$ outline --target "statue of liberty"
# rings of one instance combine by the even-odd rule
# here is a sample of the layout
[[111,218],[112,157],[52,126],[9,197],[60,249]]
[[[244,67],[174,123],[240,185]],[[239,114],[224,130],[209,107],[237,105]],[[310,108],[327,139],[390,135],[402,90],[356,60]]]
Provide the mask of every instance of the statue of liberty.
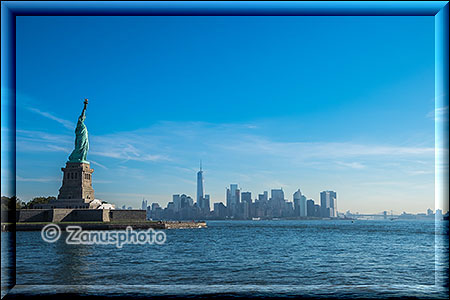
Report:
[[77,125],[75,131],[76,136],[75,143],[75,147],[73,151],[69,157],[69,162],[73,162],[88,163],[86,160],[87,153],[89,149],[88,131],[84,123],[85,117],[85,113],[88,102],[88,99],[85,99],[84,103],[84,107],[80,116],[78,119]]

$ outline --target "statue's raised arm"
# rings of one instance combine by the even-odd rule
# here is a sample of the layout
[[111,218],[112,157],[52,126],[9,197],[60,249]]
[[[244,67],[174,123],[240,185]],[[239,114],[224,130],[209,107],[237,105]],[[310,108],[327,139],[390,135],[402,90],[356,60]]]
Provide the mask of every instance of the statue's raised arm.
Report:
[[88,132],[86,127],[84,123],[85,117],[85,113],[88,103],[88,99],[84,99],[84,107],[80,116],[78,119],[77,125],[75,131],[76,138],[75,141],[75,147],[73,151],[69,157],[69,162],[79,162],[88,163],[86,160],[87,153],[89,149]]
[[87,107],[88,101],[88,99],[85,99],[84,102],[84,107],[80,116],[80,117],[82,120],[83,122],[85,119],[85,112]]

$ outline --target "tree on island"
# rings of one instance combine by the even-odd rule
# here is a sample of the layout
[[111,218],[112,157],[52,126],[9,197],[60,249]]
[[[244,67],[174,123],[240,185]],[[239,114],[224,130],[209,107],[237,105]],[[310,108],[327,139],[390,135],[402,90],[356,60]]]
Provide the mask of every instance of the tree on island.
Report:
[[34,205],[39,204],[46,204],[50,202],[50,200],[56,200],[56,197],[52,196],[44,197],[45,196],[41,196],[39,197],[35,197],[31,200],[28,202],[24,204],[26,205],[22,208],[28,209],[32,209]]
[[7,210],[13,210],[14,206],[16,210],[25,209],[32,209],[34,205],[39,204],[44,204],[49,203],[50,200],[54,200],[57,198],[53,196],[43,197],[45,196],[35,197],[31,200],[27,202],[24,202],[15,196],[11,197],[2,196],[1,199],[1,209],[2,211]]

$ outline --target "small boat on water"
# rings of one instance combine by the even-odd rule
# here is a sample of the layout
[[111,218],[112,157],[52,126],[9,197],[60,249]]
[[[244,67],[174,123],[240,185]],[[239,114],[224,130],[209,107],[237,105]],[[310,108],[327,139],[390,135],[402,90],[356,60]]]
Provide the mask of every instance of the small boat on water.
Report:
[[253,217],[252,220],[254,221],[258,221],[262,219],[259,217]]

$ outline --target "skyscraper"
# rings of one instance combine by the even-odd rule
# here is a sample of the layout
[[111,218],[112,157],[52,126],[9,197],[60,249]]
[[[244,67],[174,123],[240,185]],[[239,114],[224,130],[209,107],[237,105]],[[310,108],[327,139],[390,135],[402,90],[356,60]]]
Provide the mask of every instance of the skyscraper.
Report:
[[307,215],[306,196],[302,195],[302,194],[299,188],[293,195],[294,205],[294,211],[296,216],[304,217],[308,216]]
[[242,202],[252,203],[251,192],[242,192],[241,194],[241,198]]
[[252,201],[251,192],[242,192],[241,195],[241,209],[243,214],[243,218],[246,219],[250,218],[251,217],[251,213]]
[[266,191],[264,191],[263,194],[258,194],[258,201],[263,202],[267,202],[268,200],[268,192]]
[[306,201],[307,203],[307,216],[309,217],[313,217],[315,216],[314,211],[314,204],[315,206],[314,200],[310,199]]
[[215,217],[224,218],[226,217],[226,213],[227,214],[225,205],[221,202],[219,203],[214,203],[214,215]]
[[180,211],[181,207],[181,199],[179,194],[175,194],[171,197],[173,197],[173,201],[172,201],[174,204],[174,211],[176,212]]
[[295,216],[300,216],[300,206],[301,192],[299,188],[296,192],[294,192],[293,196],[294,208],[294,212]]
[[323,191],[321,192],[320,193],[320,199],[321,213],[321,217],[330,217],[330,201],[329,194],[327,191]]
[[323,191],[320,194],[321,217],[336,217],[337,215],[337,196],[336,192],[332,191]]
[[269,201],[269,205],[272,211],[273,217],[281,217],[283,213],[286,209],[286,206],[284,196],[284,191],[281,189],[272,189],[271,192],[271,197]]
[[146,210],[147,208],[147,204],[148,206],[147,202],[148,201],[143,198],[141,208],[143,209],[141,210]]
[[211,210],[210,209],[210,196],[209,194],[205,194],[204,199],[203,197],[202,205],[204,205],[200,208],[204,211],[202,212],[209,214]]
[[197,206],[201,208],[205,205],[202,204],[203,201],[204,195],[203,181],[203,177],[202,164],[200,160],[200,169],[198,173],[197,174]]
[[305,195],[302,195],[300,201],[300,216],[302,217],[306,217],[307,215],[307,199]]
[[238,185],[236,184],[230,184],[230,188],[227,188],[227,196],[226,194],[227,205],[228,215],[231,216],[236,216],[237,211],[239,203],[240,203],[240,189],[238,189]]
[[320,217],[321,215],[321,210],[320,205],[316,204],[314,204],[314,217]]
[[285,201],[284,196],[284,191],[281,189],[272,189],[271,192],[271,200],[277,202],[283,202]]
[[337,217],[337,196],[336,192],[332,191],[330,191],[330,196],[331,198],[330,203],[332,210],[332,217]]

